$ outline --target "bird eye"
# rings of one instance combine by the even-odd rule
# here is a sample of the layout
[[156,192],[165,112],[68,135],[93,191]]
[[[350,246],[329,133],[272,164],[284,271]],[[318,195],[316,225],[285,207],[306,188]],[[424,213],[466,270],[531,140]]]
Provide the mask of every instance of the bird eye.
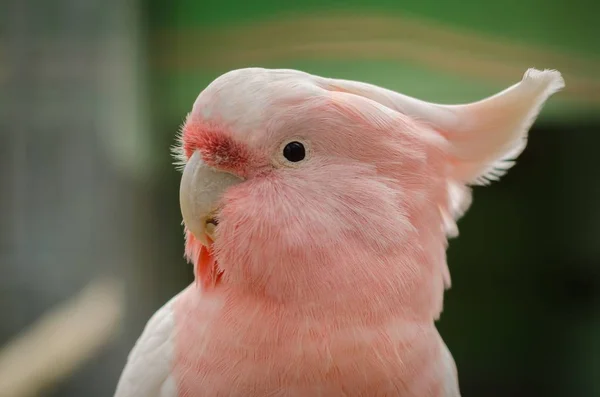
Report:
[[283,151],[283,155],[288,161],[293,162],[298,162],[302,160],[306,157],[306,151],[304,146],[302,143],[295,141],[289,143],[284,147]]

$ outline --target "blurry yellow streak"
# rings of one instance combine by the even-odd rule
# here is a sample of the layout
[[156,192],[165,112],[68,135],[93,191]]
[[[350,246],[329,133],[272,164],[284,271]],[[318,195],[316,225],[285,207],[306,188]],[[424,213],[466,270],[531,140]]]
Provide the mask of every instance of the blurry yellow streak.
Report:
[[33,325],[0,351],[0,397],[22,397],[35,396],[54,383],[68,376],[81,364],[89,358],[115,334],[124,310],[124,291],[121,283],[115,280],[108,279],[92,282],[78,295],[46,314]]
[[263,62],[293,59],[395,60],[420,64],[432,70],[488,80],[504,84],[512,81],[530,67],[559,69],[567,82],[565,94],[572,98],[600,104],[600,60],[585,57],[580,54],[568,54],[523,43],[516,43],[458,28],[450,28],[437,23],[406,16],[356,15],[345,13],[335,13],[328,15],[301,15],[281,16],[277,19],[256,21],[250,24],[203,29],[163,31],[156,37],[157,51],[156,63],[161,67],[190,70],[205,69],[228,69],[253,65]]

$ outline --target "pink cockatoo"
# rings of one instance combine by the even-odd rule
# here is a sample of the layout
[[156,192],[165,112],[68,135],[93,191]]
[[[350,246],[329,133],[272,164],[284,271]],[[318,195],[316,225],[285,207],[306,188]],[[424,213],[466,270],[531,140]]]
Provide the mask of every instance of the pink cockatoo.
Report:
[[183,126],[178,153],[183,170],[180,191],[180,205],[186,229],[186,256],[194,267],[195,281],[152,316],[129,357],[116,391],[115,397],[264,397],[351,396],[460,397],[455,362],[434,325],[442,310],[443,292],[451,283],[446,261],[447,238],[457,235],[456,223],[471,203],[470,185],[483,185],[502,176],[525,147],[529,129],[547,98],[565,85],[559,71],[529,69],[520,82],[487,99],[459,106],[429,103],[366,83],[325,78],[297,71],[248,68],[229,72],[216,79],[199,95]]

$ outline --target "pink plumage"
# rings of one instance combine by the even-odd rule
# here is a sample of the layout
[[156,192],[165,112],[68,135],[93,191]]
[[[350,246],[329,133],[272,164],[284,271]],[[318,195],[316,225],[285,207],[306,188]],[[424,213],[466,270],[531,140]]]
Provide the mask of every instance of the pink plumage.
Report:
[[233,139],[224,126],[208,122],[198,122],[190,121],[184,125],[183,130],[183,150],[186,157],[190,157],[194,151],[198,150],[202,155],[202,159],[207,165],[243,176],[247,176],[247,171],[257,164],[252,163],[252,157],[244,144]]
[[229,72],[211,83],[199,96],[182,130],[179,155],[183,168],[181,203],[186,230],[186,256],[194,265],[196,281],[154,315],[133,350],[117,388],[116,397],[235,396],[353,396],[460,397],[455,363],[433,324],[442,311],[444,289],[451,284],[446,258],[447,237],[457,235],[456,221],[470,206],[470,184],[482,184],[500,177],[525,146],[527,132],[545,100],[564,85],[559,72],[529,70],[521,82],[488,99],[465,105],[441,105],[424,102],[370,84],[324,78],[297,71],[250,68]]

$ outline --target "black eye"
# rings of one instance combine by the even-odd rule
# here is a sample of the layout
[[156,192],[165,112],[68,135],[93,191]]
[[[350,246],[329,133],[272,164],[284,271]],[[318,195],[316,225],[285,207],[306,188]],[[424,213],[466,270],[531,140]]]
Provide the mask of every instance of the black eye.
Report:
[[289,143],[284,147],[283,152],[284,157],[291,162],[299,162],[305,158],[306,154],[304,146],[299,142],[295,141]]

